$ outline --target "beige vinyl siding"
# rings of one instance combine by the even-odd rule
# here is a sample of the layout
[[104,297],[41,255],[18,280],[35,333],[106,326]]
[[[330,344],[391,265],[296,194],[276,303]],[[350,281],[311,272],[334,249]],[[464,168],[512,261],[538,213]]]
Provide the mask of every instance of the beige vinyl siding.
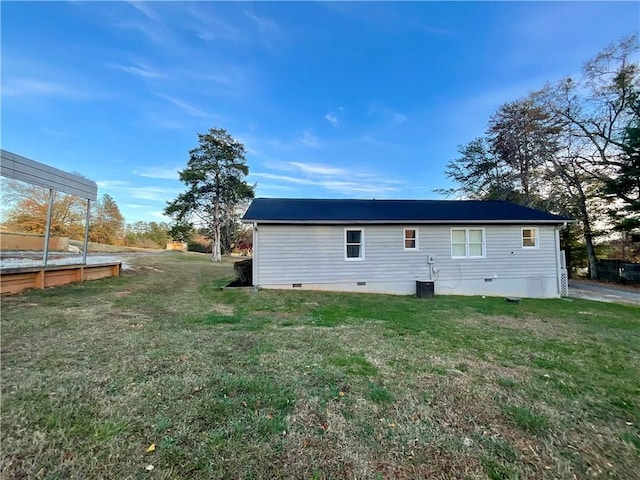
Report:
[[[444,289],[455,290],[463,282],[491,280],[493,291],[500,295],[501,280],[516,279],[542,279],[545,291],[552,291],[557,278],[554,226],[538,225],[539,249],[522,249],[522,228],[529,225],[484,225],[486,254],[484,258],[451,258],[451,226],[410,225],[366,225],[313,226],[297,225],[259,225],[258,286],[302,284],[326,285],[353,284],[357,282],[400,283],[409,285],[416,280],[433,280]],[[345,260],[345,228],[364,229],[365,260],[356,262]],[[420,242],[419,250],[413,251],[404,249],[404,228],[416,228]],[[484,293],[485,285],[460,288],[463,294]],[[434,256],[433,271],[428,263],[428,256]],[[461,228],[478,228],[473,225],[460,225]],[[523,290],[522,296],[528,296]]]

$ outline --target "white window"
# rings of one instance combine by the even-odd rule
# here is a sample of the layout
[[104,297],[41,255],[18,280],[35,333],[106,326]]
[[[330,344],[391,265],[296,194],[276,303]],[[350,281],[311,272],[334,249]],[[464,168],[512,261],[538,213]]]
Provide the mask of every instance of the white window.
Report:
[[355,261],[360,260],[364,260],[364,230],[360,229],[345,229],[345,260]]
[[415,250],[419,250],[418,237],[418,229],[411,229],[405,228],[403,236],[404,238],[404,250],[409,250],[413,251]]
[[539,244],[538,243],[538,228],[522,228],[522,248],[538,248]]
[[451,252],[452,258],[485,258],[485,233],[483,228],[451,228]]

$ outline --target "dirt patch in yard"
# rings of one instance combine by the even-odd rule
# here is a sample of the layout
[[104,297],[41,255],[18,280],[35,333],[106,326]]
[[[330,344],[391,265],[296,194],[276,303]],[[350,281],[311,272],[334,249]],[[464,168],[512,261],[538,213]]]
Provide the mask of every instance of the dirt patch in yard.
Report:
[[465,324],[476,327],[498,326],[498,327],[521,331],[523,330],[534,334],[540,337],[549,337],[559,335],[566,337],[571,337],[575,336],[575,332],[571,330],[561,323],[548,321],[537,317],[525,317],[493,316],[488,317],[468,316],[463,321]]
[[227,316],[233,316],[234,314],[234,309],[230,306],[222,304],[216,304],[211,307],[212,312],[220,315]]

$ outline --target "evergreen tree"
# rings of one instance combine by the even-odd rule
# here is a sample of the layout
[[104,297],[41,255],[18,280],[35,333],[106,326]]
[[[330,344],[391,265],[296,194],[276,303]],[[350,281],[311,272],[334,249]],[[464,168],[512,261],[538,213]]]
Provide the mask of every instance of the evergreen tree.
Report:
[[252,198],[254,194],[253,187],[247,184],[245,179],[249,171],[246,161],[244,145],[237,141],[223,129],[214,128],[203,134],[198,134],[198,146],[189,152],[190,157],[186,168],[179,172],[180,180],[187,185],[187,190],[167,205],[164,212],[178,222],[190,222],[195,217],[209,232],[213,241],[212,260],[221,261],[222,228],[225,220],[233,215],[238,204]]

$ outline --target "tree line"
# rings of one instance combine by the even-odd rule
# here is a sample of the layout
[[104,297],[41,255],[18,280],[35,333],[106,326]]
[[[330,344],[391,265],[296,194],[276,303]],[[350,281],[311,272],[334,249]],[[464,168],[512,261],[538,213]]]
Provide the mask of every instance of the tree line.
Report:
[[[105,194],[91,205],[91,217],[88,235],[89,241],[104,244],[159,248],[164,248],[169,238],[169,225],[165,222],[145,222],[141,221],[127,224],[115,200],[109,194]],[[47,215],[49,200],[49,189],[12,180],[3,180],[2,191],[3,204],[7,206],[2,225],[4,230],[17,232],[39,234],[45,233]],[[74,240],[83,240],[85,233],[86,212],[87,204],[86,200],[73,195],[56,192],[54,196],[50,229],[51,235],[67,237]]]
[[628,236],[640,234],[640,82],[637,58],[639,38],[634,34],[607,47],[586,63],[578,78],[568,77],[546,85],[522,98],[505,103],[489,118],[485,135],[459,147],[460,156],[447,164],[446,174],[456,186],[440,193],[463,198],[505,200],[570,216],[581,221],[563,234],[566,242],[571,235],[580,235],[585,241],[591,279],[597,277],[597,260],[595,242],[598,237],[612,231]]
[[[5,230],[27,233],[44,234],[46,227],[46,221],[50,194],[49,189],[42,187],[12,180],[3,180],[2,197],[6,210],[2,225]],[[54,197],[50,227],[50,234],[57,236],[63,236],[78,240],[83,240],[85,233],[87,201],[77,196],[54,191]],[[95,242],[117,244],[123,237],[125,230],[125,224],[124,219],[114,199],[109,194],[104,194],[101,198],[91,203],[91,220],[89,232],[89,240]]]

